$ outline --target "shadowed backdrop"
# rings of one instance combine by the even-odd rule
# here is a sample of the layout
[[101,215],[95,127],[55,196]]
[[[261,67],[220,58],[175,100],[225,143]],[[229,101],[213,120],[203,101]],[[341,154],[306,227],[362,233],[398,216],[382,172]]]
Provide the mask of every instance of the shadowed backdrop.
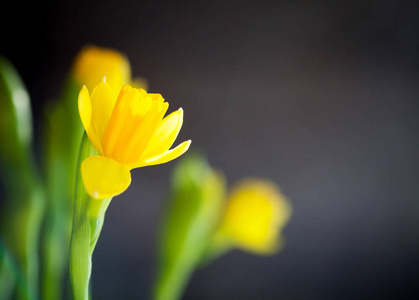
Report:
[[[11,60],[20,73],[32,98],[36,133],[40,135],[42,114],[47,103],[57,97],[75,55],[87,43],[114,48],[128,55],[134,76],[144,76],[150,83],[149,91],[161,93],[170,104],[169,113],[182,106],[186,117],[178,141],[193,139],[191,149],[204,150],[213,166],[224,171],[230,185],[247,176],[267,177],[276,182],[293,205],[293,215],[284,232],[287,245],[279,255],[264,258],[235,250],[194,274],[184,298],[204,300],[219,299],[406,299],[419,295],[419,154],[418,100],[419,96],[419,6],[413,2],[406,4],[401,1],[147,1],[72,1],[11,4],[8,18],[1,21],[2,34],[0,52]],[[112,201],[93,259],[93,299],[149,299],[154,270],[157,230],[164,205],[169,176],[175,162],[133,171],[133,183],[125,193]]]

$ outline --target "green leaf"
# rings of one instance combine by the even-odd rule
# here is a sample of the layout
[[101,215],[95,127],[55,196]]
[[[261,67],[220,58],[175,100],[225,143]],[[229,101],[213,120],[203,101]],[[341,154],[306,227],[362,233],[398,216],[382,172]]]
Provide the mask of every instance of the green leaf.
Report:
[[0,55],[0,141],[0,154],[2,160],[6,160],[11,164],[21,164],[26,162],[32,139],[32,114],[29,96],[23,83],[19,75],[10,62],[5,58]]
[[27,299],[38,299],[33,290],[31,290],[26,279],[24,275],[11,254],[5,246],[3,242],[0,239],[0,299],[12,299],[12,295],[15,283],[20,291],[19,294],[27,295]]
[[[37,295],[38,279],[38,242],[44,206],[44,196],[40,181],[39,174],[36,168],[31,147],[32,135],[32,120],[29,96],[17,72],[9,61],[3,57],[0,58],[0,179],[5,191],[6,200],[0,216],[1,223],[0,232],[5,245],[14,258],[26,284],[26,288],[22,288],[22,284],[17,286],[17,299],[32,299]],[[1,270],[6,272],[7,268]]]
[[45,223],[42,242],[43,259],[42,264],[42,300],[57,300],[62,298],[64,276],[68,266],[68,252],[70,243],[75,180],[77,160],[83,129],[78,111],[78,96],[81,86],[70,76],[66,81],[61,96],[56,103],[49,103],[54,105],[45,110],[44,139],[43,151],[45,167],[45,175],[47,199],[47,208],[45,214]]

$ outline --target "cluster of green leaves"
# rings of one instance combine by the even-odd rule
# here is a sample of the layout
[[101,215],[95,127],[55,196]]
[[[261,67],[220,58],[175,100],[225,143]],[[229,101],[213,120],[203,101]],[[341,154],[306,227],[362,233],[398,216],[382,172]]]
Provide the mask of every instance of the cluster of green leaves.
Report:
[[29,95],[16,69],[6,58],[0,56],[0,139],[0,185],[2,193],[1,199],[0,254],[0,299],[35,299],[56,300],[62,298],[64,277],[68,264],[68,253],[72,219],[73,195],[76,160],[82,132],[81,122],[78,117],[77,106],[78,85],[69,77],[63,89],[62,96],[53,106],[47,108],[43,125],[43,138],[40,144],[43,155],[38,161],[34,156],[32,113]]
[[39,262],[37,250],[44,205],[44,196],[40,178],[33,155],[32,146],[32,119],[30,99],[25,87],[14,67],[6,58],[0,56],[0,178],[3,191],[2,201],[0,235],[1,254],[0,277],[0,299],[7,299],[14,293],[17,299],[31,299],[37,296]]

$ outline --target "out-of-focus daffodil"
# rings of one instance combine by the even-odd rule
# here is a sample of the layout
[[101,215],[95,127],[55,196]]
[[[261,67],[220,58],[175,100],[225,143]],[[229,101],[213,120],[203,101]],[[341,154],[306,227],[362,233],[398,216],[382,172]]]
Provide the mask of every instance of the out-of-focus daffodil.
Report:
[[275,184],[268,180],[257,178],[250,178],[241,181],[233,187],[228,195],[226,191],[226,183],[222,173],[211,168],[204,156],[190,154],[179,162],[172,176],[171,190],[169,194],[166,212],[163,216],[159,246],[159,251],[156,280],[154,286],[154,300],[172,300],[181,299],[184,291],[194,271],[229,251],[237,248],[245,250],[255,254],[272,254],[277,252],[283,244],[281,237],[281,231],[289,219],[291,212],[291,206]]
[[112,87],[104,78],[95,88],[90,96],[87,87],[82,87],[79,96],[79,111],[82,122],[90,141],[99,154],[85,159],[81,166],[82,177],[87,192],[93,198],[99,199],[112,197],[121,193],[127,189],[131,181],[130,169],[165,163],[178,157],[187,151],[190,145],[190,140],[184,142],[175,148],[170,150],[182,126],[183,120],[183,112],[181,108],[163,119],[169,105],[160,94],[151,94],[142,89],[136,89],[127,85],[123,86],[118,97]]
[[85,46],[78,54],[73,64],[71,71],[71,77],[78,83],[79,87],[85,85],[89,91],[92,91],[98,83],[103,77],[107,77],[107,81],[112,87],[114,91],[119,91],[124,84],[129,84],[133,87],[147,90],[149,85],[147,80],[142,77],[131,78],[131,68],[129,60],[125,55],[120,52],[110,48],[105,48],[91,45],[89,46]]
[[108,82],[115,91],[119,91],[122,86],[130,82],[131,78],[131,71],[128,59],[121,53],[112,49],[93,46],[85,46],[79,53],[74,62],[71,73],[75,80],[79,82],[80,86],[85,85],[91,92],[101,79],[106,76]]
[[232,190],[224,212],[220,226],[214,237],[230,245],[230,247],[236,247],[259,254],[267,254],[274,253],[280,249],[282,243],[281,239],[280,232],[289,220],[291,213],[291,207],[286,199],[275,184],[267,180],[257,179],[246,179],[237,184]]

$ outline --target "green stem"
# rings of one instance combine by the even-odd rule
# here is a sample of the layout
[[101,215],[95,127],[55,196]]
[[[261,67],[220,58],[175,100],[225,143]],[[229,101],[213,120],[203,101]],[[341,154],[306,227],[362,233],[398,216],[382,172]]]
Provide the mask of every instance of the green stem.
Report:
[[182,265],[178,265],[171,269],[166,269],[165,273],[159,276],[159,280],[157,281],[157,285],[154,292],[154,300],[175,300],[180,299],[189,282],[193,272],[194,272],[194,267],[183,267]]
[[216,259],[230,251],[234,246],[233,242],[226,235],[222,230],[218,230],[210,238],[207,246],[202,256],[199,266],[204,267],[216,260]]
[[94,149],[85,133],[80,149],[77,173],[73,223],[71,239],[70,254],[70,278],[74,300],[89,300],[89,285],[92,267],[92,255],[104,223],[105,212],[112,198],[100,199],[102,200],[93,199],[88,195],[85,189],[81,178],[80,167],[83,160],[88,157],[97,153]]

